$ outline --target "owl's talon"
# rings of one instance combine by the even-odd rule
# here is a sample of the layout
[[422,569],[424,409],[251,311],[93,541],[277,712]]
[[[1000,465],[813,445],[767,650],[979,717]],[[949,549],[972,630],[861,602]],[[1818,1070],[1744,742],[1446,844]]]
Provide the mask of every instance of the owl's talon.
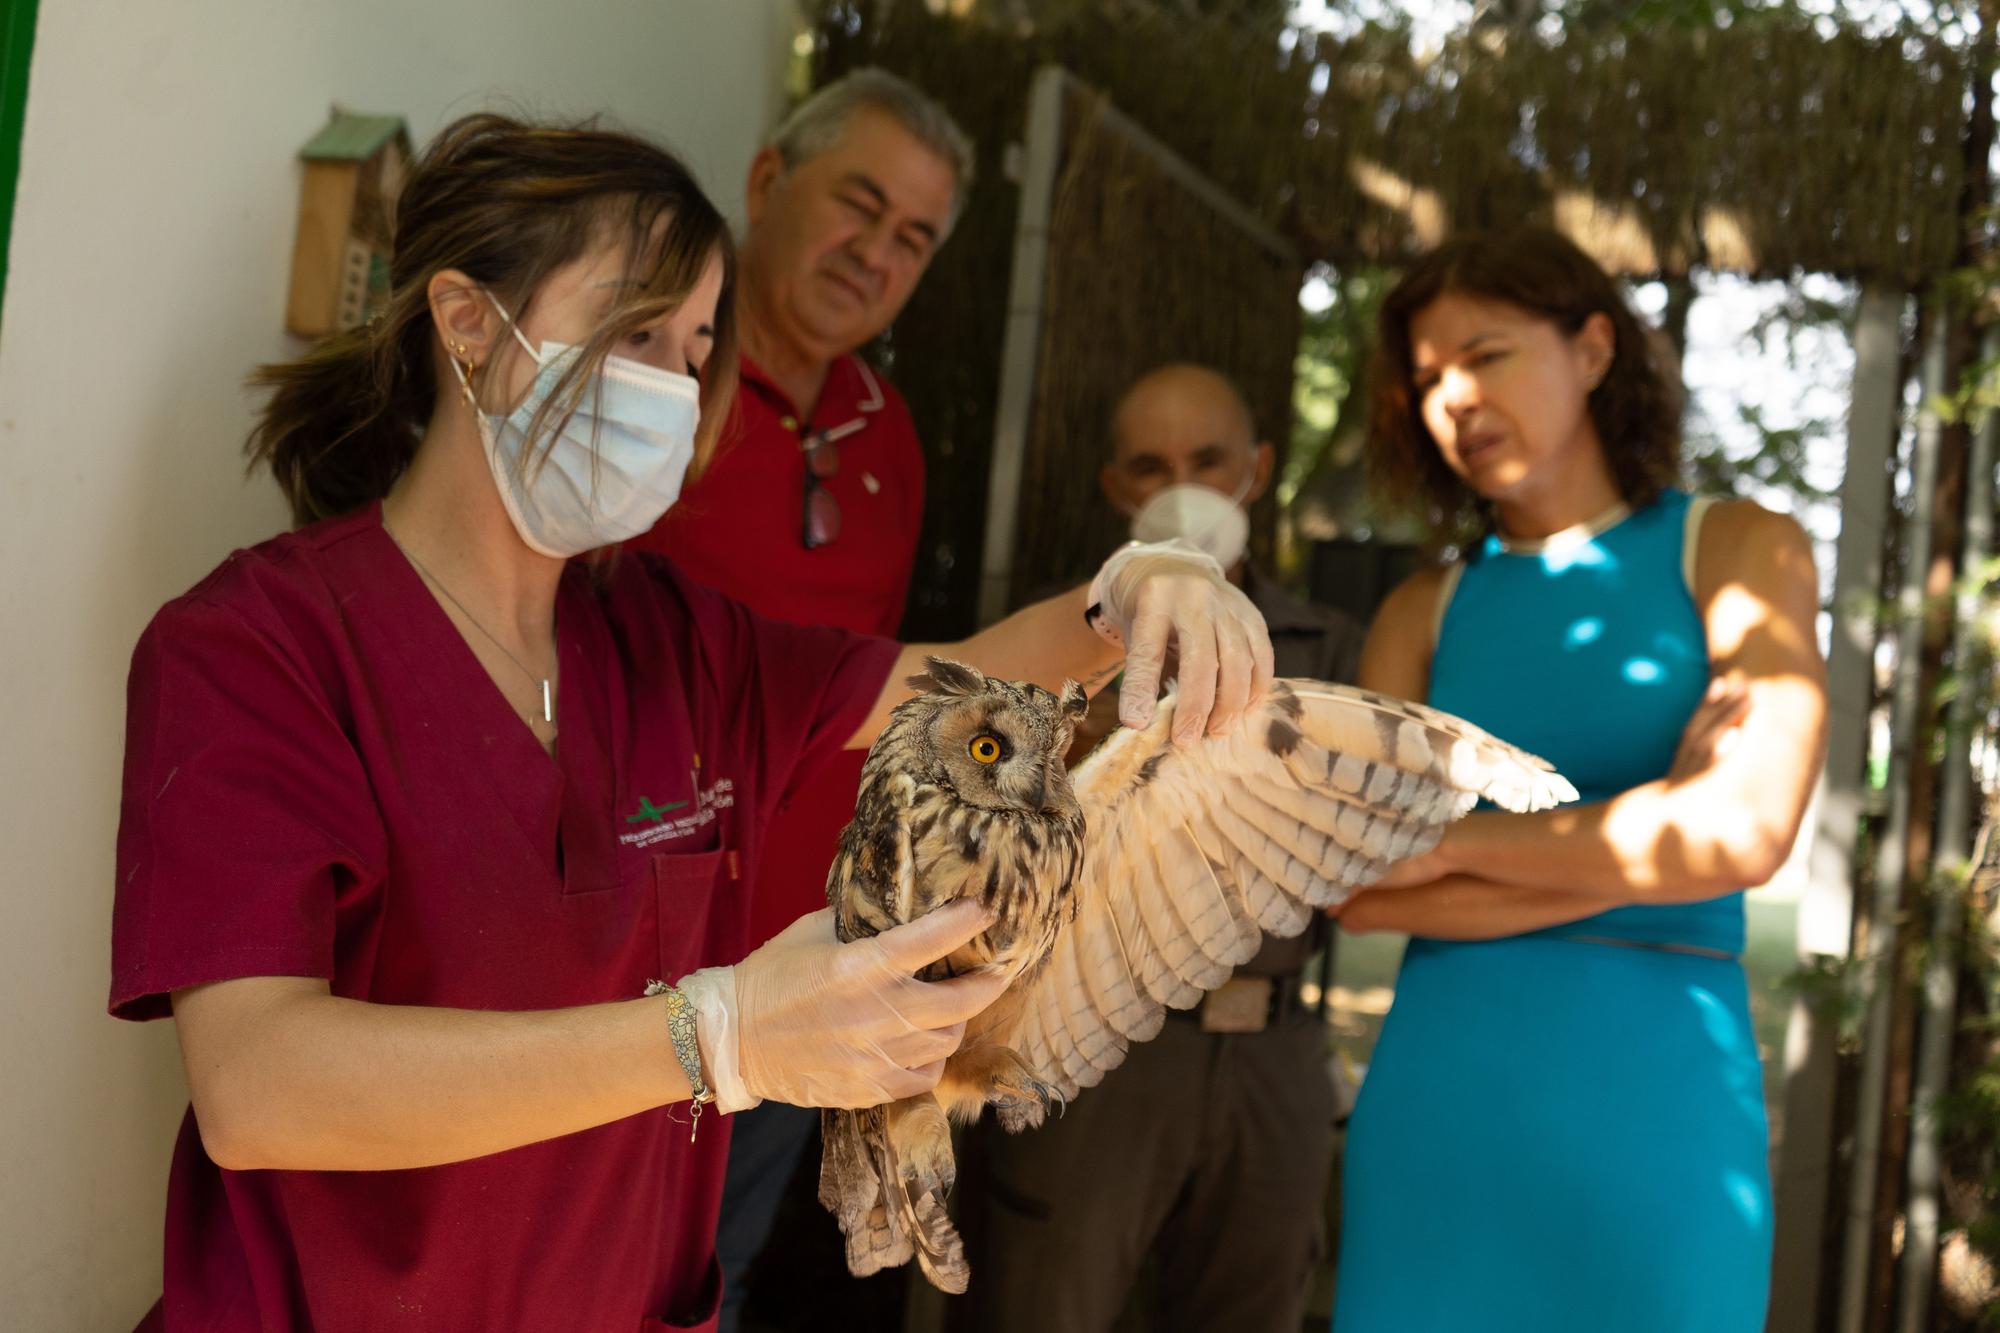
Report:
[[1023,1071],[996,1079],[989,1092],[989,1104],[993,1106],[1000,1124],[1007,1132],[1014,1133],[1039,1126],[1044,1123],[1052,1102],[1059,1107],[1067,1106],[1058,1089]]

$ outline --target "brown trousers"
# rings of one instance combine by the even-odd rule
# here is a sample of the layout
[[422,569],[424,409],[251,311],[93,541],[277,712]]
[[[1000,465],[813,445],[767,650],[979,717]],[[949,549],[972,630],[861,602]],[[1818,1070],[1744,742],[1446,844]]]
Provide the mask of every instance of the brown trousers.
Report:
[[1336,1115],[1323,1026],[1315,1015],[1297,1015],[1261,1033],[1218,1036],[1173,1016],[1155,1041],[1133,1047],[1125,1063],[1040,1129],[1011,1136],[982,1125],[980,1167],[964,1208],[978,1212],[967,1232],[973,1251],[972,1287],[953,1312],[954,1329],[1105,1333],[1115,1327],[1218,1333],[1299,1333],[1311,1272],[1325,1252],[1325,1199]]

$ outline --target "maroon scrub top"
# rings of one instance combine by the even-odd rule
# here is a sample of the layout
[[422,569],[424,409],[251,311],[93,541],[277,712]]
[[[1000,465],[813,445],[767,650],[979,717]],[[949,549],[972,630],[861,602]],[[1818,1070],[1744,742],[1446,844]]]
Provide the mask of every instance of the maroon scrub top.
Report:
[[[635,998],[648,980],[738,960],[749,950],[750,895],[766,824],[799,772],[840,747],[869,714],[899,649],[886,640],[765,620],[644,554],[626,554],[603,576],[572,564],[557,593],[559,759],[544,753],[385,531],[374,505],[234,555],[194,590],[163,608],[139,642],[131,671],[113,939],[112,1013],[132,1020],[167,1016],[171,990],[245,975],[325,977],[336,995],[382,1003],[532,1011]],[[719,1287],[712,1244],[726,1155],[725,1121],[709,1119],[691,1145],[684,1108],[661,1109],[561,1138],[446,1166],[385,1172],[223,1171],[207,1157],[190,1113],[183,1122],[170,1173],[163,1301],[143,1326],[178,1330],[630,1330],[711,1326]]]
[[[740,382],[716,457],[654,528],[627,546],[659,552],[696,580],[773,618],[893,637],[901,622],[923,516],[925,460],[910,414],[898,391],[856,354],[834,359],[809,419],[748,355],[739,356]],[[801,914],[825,905],[825,885],[840,831],[852,816],[865,752],[854,750],[829,757],[776,815],[754,900],[753,939],[769,939]],[[802,542],[805,440],[824,437],[839,451],[839,471],[824,483],[842,509],[842,531],[833,543],[809,550]]]

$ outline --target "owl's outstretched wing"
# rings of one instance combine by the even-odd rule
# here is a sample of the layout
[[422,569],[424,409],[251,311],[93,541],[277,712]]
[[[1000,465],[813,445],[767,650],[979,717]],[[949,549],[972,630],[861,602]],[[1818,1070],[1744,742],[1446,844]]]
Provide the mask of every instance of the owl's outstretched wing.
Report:
[[1190,1008],[1258,950],[1263,930],[1285,937],[1303,932],[1312,915],[1383,874],[1390,863],[1430,850],[1446,825],[1483,797],[1508,810],[1537,810],[1576,798],[1575,789],[1544,762],[1445,712],[1348,687],[1291,679],[1276,682],[1267,700],[1228,735],[1176,750],[1169,739],[1172,699],[1163,700],[1150,727],[1113,733],[1071,776],[1088,825],[1076,914],[1042,967],[1022,983],[1018,1018],[997,1036],[1069,1097],[1121,1063],[1129,1044],[1158,1034],[1166,1007]]

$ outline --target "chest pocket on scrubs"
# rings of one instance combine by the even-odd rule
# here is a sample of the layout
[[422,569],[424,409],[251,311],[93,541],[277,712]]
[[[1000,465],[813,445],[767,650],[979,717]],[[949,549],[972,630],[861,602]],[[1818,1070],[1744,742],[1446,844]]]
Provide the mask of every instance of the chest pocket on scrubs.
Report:
[[701,967],[734,962],[735,958],[707,957],[712,942],[719,942],[717,928],[725,911],[717,901],[723,896],[724,883],[739,860],[733,851],[721,848],[708,851],[657,855],[651,858],[651,876],[656,905],[660,977],[671,981]]

